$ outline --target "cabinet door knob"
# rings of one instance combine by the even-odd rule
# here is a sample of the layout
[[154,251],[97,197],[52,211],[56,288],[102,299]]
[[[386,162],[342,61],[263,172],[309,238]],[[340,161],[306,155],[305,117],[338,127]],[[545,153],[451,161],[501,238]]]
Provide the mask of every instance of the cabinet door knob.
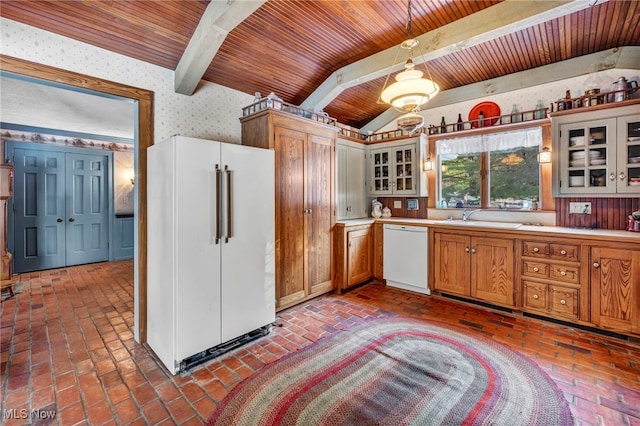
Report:
[[601,265],[597,262],[594,262],[593,265],[594,268],[599,268],[600,266]]
[[566,250],[561,250],[560,254],[564,256],[568,253],[567,252]]
[[619,177],[619,178],[621,181],[625,179],[626,177],[626,176],[624,172],[620,172]]
[[62,218],[58,218],[57,221],[58,223],[63,222],[63,219]]
[[566,305],[566,301],[563,299],[561,300],[560,301],[561,306],[562,305]]
[[466,247],[465,250],[466,253],[469,253],[470,252],[470,248],[468,247]]
[[533,270],[535,272],[539,272],[539,268],[538,267],[534,267]]
[[472,254],[475,254],[476,253],[476,249],[474,248],[472,248],[471,251]]
[[611,173],[609,177],[610,180],[613,181],[615,180],[615,174],[613,173]]
[[566,276],[567,275],[566,271],[561,271],[560,274],[562,276]]
[[538,298],[539,300],[539,296],[536,294],[534,294],[533,297],[533,299],[537,300]]
[[537,247],[534,247],[533,250],[534,253],[537,253],[541,250]]
[[71,217],[73,218],[69,218],[69,222],[74,222],[75,220],[75,218]]

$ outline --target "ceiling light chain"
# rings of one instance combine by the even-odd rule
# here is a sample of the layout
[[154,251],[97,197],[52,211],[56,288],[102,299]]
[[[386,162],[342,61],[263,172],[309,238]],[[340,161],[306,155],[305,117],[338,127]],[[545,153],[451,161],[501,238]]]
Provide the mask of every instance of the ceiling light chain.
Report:
[[[397,122],[399,128],[414,131],[424,125],[424,119],[419,113],[420,107],[431,99],[439,92],[440,88],[432,79],[417,39],[412,39],[412,15],[411,0],[408,0],[407,9],[407,40],[402,42],[391,67],[378,100],[391,105],[397,111],[406,113]],[[408,58],[405,63],[404,70],[396,74],[394,83],[387,86],[391,73],[395,68],[400,50],[408,50]],[[416,68],[413,58],[414,48],[420,53],[423,65],[427,72],[429,79],[423,77],[424,73]]]

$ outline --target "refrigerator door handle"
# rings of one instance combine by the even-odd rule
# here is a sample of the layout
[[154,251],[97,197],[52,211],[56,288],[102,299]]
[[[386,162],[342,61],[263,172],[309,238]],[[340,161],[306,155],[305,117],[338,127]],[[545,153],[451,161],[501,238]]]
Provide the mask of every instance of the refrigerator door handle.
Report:
[[225,244],[232,236],[232,208],[231,204],[232,198],[232,184],[231,180],[232,172],[226,164],[225,169],[227,185],[226,198],[227,210],[226,214],[227,226],[225,238]]
[[215,166],[215,175],[216,173],[215,184],[216,188],[215,189],[216,194],[215,199],[216,206],[215,219],[215,244],[219,244],[221,237],[221,191],[222,187],[221,176],[221,169],[217,163]]

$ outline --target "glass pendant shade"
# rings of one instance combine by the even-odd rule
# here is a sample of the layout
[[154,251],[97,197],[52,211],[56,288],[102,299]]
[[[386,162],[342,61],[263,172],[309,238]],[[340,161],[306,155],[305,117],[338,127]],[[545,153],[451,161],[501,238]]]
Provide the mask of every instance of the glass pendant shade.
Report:
[[396,122],[398,129],[403,130],[409,131],[411,133],[420,128],[424,125],[424,117],[419,114],[415,112],[412,112],[399,117]]
[[438,93],[440,89],[436,83],[430,80],[423,78],[423,72],[415,69],[408,69],[399,73],[395,76],[396,82],[385,88],[381,95],[381,99],[398,110],[408,112],[426,103]]

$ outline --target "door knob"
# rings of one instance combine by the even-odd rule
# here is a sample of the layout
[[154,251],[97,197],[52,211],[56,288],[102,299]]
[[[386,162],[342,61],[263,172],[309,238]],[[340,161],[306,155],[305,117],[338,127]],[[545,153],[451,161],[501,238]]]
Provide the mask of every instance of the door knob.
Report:
[[594,262],[593,264],[594,268],[599,268],[600,264],[598,262]]
[[63,222],[63,219],[62,218],[58,218],[57,221],[58,223]]
[[69,218],[69,222],[74,222],[75,220],[73,217],[71,218]]

